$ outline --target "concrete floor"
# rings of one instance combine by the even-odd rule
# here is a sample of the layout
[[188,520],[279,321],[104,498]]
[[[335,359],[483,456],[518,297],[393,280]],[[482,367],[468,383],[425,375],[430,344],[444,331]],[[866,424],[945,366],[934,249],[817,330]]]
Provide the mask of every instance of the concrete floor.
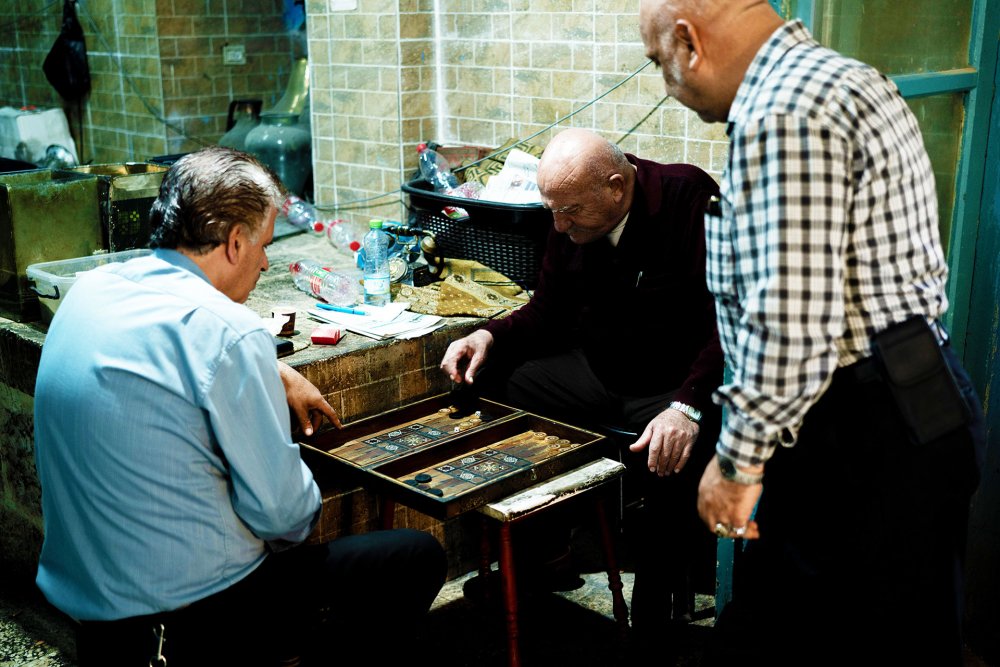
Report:
[[[521,598],[522,660],[528,665],[550,665],[607,666],[624,664],[624,645],[620,642],[611,610],[611,598],[604,573],[583,573],[584,585],[579,589],[563,593],[530,594]],[[500,667],[506,665],[506,646],[504,640],[504,619],[498,608],[489,608],[469,601],[463,595],[462,586],[471,574],[445,584],[428,616],[419,652],[420,656],[434,656],[429,662],[444,667]],[[75,667],[71,624],[37,597],[8,594],[0,596],[0,667]],[[685,640],[681,665],[696,665],[711,622],[711,597],[698,596],[699,616]],[[624,573],[626,600],[631,592],[632,575]]]
[[[520,597],[522,659],[526,665],[573,665],[581,667],[607,667],[626,664],[624,643],[620,639],[612,611],[612,598],[607,586],[607,576],[594,547],[598,543],[586,530],[574,536],[574,560],[581,569],[582,587],[566,592],[527,592]],[[504,617],[500,605],[475,602],[463,595],[463,587],[475,571],[447,583],[438,595],[420,633],[422,640],[414,650],[424,662],[442,667],[501,667],[507,664]],[[34,591],[0,591],[0,667],[76,667],[72,623],[50,606]],[[683,632],[681,666],[696,665],[713,620],[713,597],[698,595],[696,620]],[[630,600],[633,578],[627,555],[623,554],[623,580],[625,600]]]
[[[577,667],[611,667],[637,664],[628,660],[612,612],[607,577],[595,552],[593,537],[583,530],[573,538],[574,560],[582,571],[583,586],[569,592],[528,592],[521,596],[521,655],[525,665],[573,665]],[[463,585],[476,573],[470,573],[447,583],[436,599],[420,633],[421,641],[413,649],[415,661],[440,667],[502,667],[506,665],[505,623],[500,606],[474,602],[463,594]],[[75,667],[75,653],[71,622],[48,605],[36,591],[12,591],[0,589],[0,667]],[[698,594],[694,621],[680,629],[679,667],[698,666],[714,620],[714,597]],[[628,554],[621,554],[625,600],[630,600],[633,580]],[[998,667],[969,652],[964,667]],[[342,653],[336,665],[364,664],[368,667],[378,664],[371,654],[363,663],[344,662]]]

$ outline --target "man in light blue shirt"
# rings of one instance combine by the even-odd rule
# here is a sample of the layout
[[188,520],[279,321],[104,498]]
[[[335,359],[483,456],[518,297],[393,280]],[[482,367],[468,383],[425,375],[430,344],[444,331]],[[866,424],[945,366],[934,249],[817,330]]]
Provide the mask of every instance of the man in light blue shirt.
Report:
[[[167,174],[151,215],[153,255],[82,274],[56,314],[43,349],[35,393],[36,461],[41,482],[45,537],[36,582],[51,603],[81,623],[80,664],[146,664],[161,648],[172,664],[235,664],[245,648],[247,664],[271,664],[303,650],[302,631],[321,620],[313,611],[327,607],[338,623],[368,603],[398,615],[398,622],[426,611],[444,580],[442,548],[432,536],[415,531],[389,531],[288,549],[308,537],[319,517],[320,492],[292,440],[283,380],[304,395],[307,405],[337,419],[318,391],[286,366],[280,376],[272,337],[255,314],[243,305],[268,263],[265,248],[270,243],[282,189],[276,176],[248,155],[215,146],[184,157]],[[373,590],[365,591],[353,583],[370,577]]]

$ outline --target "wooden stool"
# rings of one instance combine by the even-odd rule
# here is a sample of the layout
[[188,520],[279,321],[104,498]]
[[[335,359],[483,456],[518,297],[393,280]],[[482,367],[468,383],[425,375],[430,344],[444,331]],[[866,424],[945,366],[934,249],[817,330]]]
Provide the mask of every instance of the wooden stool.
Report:
[[[500,542],[499,565],[507,626],[508,664],[512,667],[521,666],[518,642],[518,605],[511,528],[513,524],[594,490],[620,478],[626,468],[623,464],[604,457],[478,509],[485,517],[500,522]],[[622,591],[623,586],[618,569],[612,533],[601,493],[593,496],[609,580],[608,588],[612,591],[614,616],[624,639],[628,629],[628,610]],[[487,591],[491,563],[489,538],[484,524],[480,575]]]

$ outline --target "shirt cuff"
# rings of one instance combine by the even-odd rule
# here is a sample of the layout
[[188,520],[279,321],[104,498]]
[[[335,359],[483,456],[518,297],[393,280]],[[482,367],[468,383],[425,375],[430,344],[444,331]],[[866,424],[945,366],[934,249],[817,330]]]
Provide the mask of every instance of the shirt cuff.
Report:
[[730,410],[725,420],[716,449],[717,452],[735,461],[737,465],[752,467],[764,464],[773,454],[779,442],[774,436],[770,437],[762,433],[750,423],[742,419]]

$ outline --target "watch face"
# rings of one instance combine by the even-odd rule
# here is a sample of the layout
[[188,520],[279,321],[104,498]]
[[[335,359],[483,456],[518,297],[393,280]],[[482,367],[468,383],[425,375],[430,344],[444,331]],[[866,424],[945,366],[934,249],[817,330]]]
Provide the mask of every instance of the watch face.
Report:
[[719,455],[717,458],[722,477],[727,480],[746,485],[762,483],[763,473],[749,473],[741,471],[737,468],[734,461],[726,457]]

